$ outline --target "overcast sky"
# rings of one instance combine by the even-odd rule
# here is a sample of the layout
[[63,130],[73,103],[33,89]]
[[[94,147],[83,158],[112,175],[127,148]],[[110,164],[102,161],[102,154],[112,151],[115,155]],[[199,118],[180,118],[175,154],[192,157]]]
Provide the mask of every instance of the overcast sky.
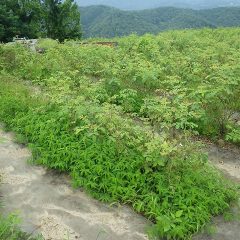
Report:
[[130,10],[137,9],[142,9],[158,7],[165,6],[186,7],[191,8],[209,8],[225,6],[235,6],[240,5],[240,0],[76,0],[76,1],[80,6],[99,5],[106,5],[116,7],[122,9],[132,9]]

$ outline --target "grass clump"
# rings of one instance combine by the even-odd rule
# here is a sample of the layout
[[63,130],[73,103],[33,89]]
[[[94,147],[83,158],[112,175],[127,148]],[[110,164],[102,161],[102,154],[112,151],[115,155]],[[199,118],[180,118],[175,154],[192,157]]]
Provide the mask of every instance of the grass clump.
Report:
[[22,231],[21,230],[19,226],[20,221],[17,215],[15,214],[11,214],[7,217],[3,217],[0,213],[0,239],[3,240],[39,240],[43,239],[39,237],[34,237]]

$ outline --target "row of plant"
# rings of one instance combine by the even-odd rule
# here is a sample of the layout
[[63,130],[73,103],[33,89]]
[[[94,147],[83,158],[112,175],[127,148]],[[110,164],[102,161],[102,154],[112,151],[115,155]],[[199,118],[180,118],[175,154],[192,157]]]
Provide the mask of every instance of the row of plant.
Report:
[[35,163],[41,164],[71,174],[75,186],[81,186],[99,200],[109,202],[119,202],[130,205],[138,212],[144,215],[155,223],[154,227],[149,232],[151,236],[164,237],[171,239],[189,239],[193,233],[198,231],[209,222],[212,216],[219,214],[228,209],[231,201],[235,200],[237,196],[235,188],[207,163],[205,155],[198,151],[197,147],[188,142],[185,137],[171,138],[167,135],[152,132],[150,127],[138,126],[135,122],[124,115],[121,109],[110,104],[100,105],[77,96],[44,94],[31,96],[33,89],[25,86],[20,82],[11,81],[11,77],[1,77],[0,102],[0,119],[5,122],[6,126],[16,132],[18,137],[23,143],[27,143],[32,151]]
[[47,46],[47,53],[43,55],[35,55],[24,50],[6,49],[3,54],[3,60],[8,66],[9,71],[25,79],[33,81],[41,85],[51,86],[50,78],[58,82],[62,79],[73,89],[78,90],[81,95],[85,95],[93,101],[121,105],[125,112],[134,114],[141,118],[146,118],[160,128],[167,123],[169,128],[191,129],[197,133],[214,138],[222,138],[236,143],[240,142],[239,136],[240,128],[239,122],[240,102],[240,72],[239,35],[240,29],[201,30],[184,32],[180,31],[165,33],[158,36],[147,35],[143,37],[132,36],[117,40],[120,47],[112,48],[94,45],[81,45],[76,42],[67,42],[63,46],[49,40],[44,40],[40,43],[41,47]]
[[[150,232],[151,236],[164,237],[171,239],[188,239],[194,233],[200,230],[213,216],[221,213],[229,207],[230,202],[237,198],[236,189],[208,164],[206,156],[199,149],[198,143],[189,141],[189,134],[193,131],[215,136],[221,135],[220,126],[224,127],[222,134],[228,137],[232,134],[238,140],[237,126],[231,119],[231,115],[238,111],[239,102],[238,95],[239,87],[238,68],[233,64],[238,62],[238,54],[232,50],[238,48],[237,37],[239,33],[238,29],[206,30],[182,32],[171,32],[155,37],[149,35],[139,38],[132,36],[119,40],[120,47],[114,48],[92,45],[82,46],[75,42],[68,42],[61,45],[48,40],[48,49],[44,55],[36,54],[20,46],[0,46],[0,86],[0,119],[5,122],[7,127],[15,131],[20,139],[31,148],[35,162],[71,174],[75,185],[83,187],[95,197],[103,201],[129,204],[138,212],[143,214],[155,223]],[[231,67],[217,57],[216,64],[213,56],[218,47],[220,38],[226,45],[226,59],[232,59]],[[225,78],[206,77],[211,73],[218,74],[224,69],[231,70],[231,78],[226,74]],[[230,115],[222,125],[216,121],[226,114]],[[187,78],[189,72],[192,67],[192,76]],[[208,66],[212,68],[209,72],[205,72]],[[233,130],[225,130],[229,125]]]

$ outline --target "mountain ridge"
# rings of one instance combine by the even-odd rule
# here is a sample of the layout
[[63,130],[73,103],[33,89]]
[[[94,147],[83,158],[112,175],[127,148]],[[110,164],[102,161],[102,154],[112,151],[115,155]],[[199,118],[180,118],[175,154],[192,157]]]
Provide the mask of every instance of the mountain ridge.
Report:
[[122,1],[116,0],[86,0],[82,1],[80,0],[76,0],[79,6],[83,6],[102,5],[110,6],[118,8],[122,10],[140,10],[156,8],[161,7],[172,7],[185,8],[200,9],[204,9],[220,7],[227,7],[240,6],[240,0],[210,0],[212,1],[206,0],[180,0],[182,1],[176,0],[147,0],[149,1],[143,0],[120,0]]
[[240,7],[225,7],[209,9],[199,10],[170,7],[162,7],[153,9],[139,10],[134,10],[130,11],[122,10],[112,7],[101,5],[96,6],[80,7],[84,37],[111,37],[124,36],[133,33],[140,35],[147,33],[151,33],[156,34],[162,31],[173,29],[177,29],[202,28],[206,27],[211,28],[240,26]]

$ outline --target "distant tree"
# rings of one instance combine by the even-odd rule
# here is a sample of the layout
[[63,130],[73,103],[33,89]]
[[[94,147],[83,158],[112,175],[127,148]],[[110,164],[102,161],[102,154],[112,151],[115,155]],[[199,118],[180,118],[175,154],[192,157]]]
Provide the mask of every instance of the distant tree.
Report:
[[73,2],[75,1],[74,0],[65,0],[63,4],[62,5],[61,11],[62,17],[62,31],[63,35],[62,38],[69,39],[76,39],[81,38],[82,34],[81,29],[80,16],[80,12],[77,4]]
[[30,38],[34,38],[42,36],[44,36],[44,33],[42,32],[43,24],[43,20],[42,22],[43,16],[43,11],[41,3],[41,0],[18,0],[19,10],[18,8],[17,14],[19,17],[19,21],[21,24],[20,28],[21,30],[21,34]]
[[66,39],[74,39],[81,38],[80,12],[74,0],[4,0],[0,0],[0,41],[6,42],[11,41],[14,36],[18,35],[30,38],[45,37],[49,37],[54,39],[58,39],[61,43]]
[[41,27],[41,7],[40,0],[1,0],[0,5],[0,41],[6,42],[7,41],[11,41],[14,36],[17,35],[25,36],[31,38],[38,37],[41,32],[40,25]]
[[61,23],[60,22],[60,7],[61,1],[57,0],[46,0],[43,2],[44,16],[44,25],[46,32],[47,36],[51,38],[58,38]]
[[81,32],[80,17],[80,13],[78,7],[74,1],[75,0],[64,0],[66,1],[58,0],[45,0],[44,2],[44,6],[45,24],[47,36],[54,39],[58,39],[61,43],[62,42],[66,39],[76,39],[81,38],[82,34]]
[[14,35],[15,36],[17,32],[18,34],[18,16],[15,15],[14,11],[10,8],[9,3],[9,1],[3,0],[2,0],[0,4],[0,41],[3,42],[10,41]]

